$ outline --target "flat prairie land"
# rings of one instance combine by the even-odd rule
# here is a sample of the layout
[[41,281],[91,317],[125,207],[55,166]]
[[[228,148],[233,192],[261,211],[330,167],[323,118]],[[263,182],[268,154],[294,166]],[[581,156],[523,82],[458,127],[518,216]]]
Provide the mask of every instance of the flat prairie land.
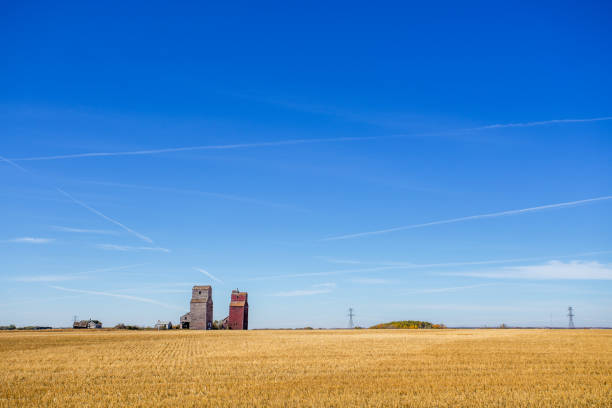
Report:
[[97,331],[0,332],[0,406],[67,407],[119,406],[140,407],[163,406],[284,406],[340,407],[344,406],[483,407],[612,407],[612,330],[448,330],[431,330],[229,331]]

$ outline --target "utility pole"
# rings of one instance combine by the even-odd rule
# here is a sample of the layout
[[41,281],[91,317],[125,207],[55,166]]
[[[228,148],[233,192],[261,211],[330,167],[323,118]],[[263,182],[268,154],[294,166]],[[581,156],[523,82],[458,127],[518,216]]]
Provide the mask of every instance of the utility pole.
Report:
[[567,315],[569,318],[569,329],[573,329],[575,328],[573,318],[575,316],[573,312],[573,307],[569,306],[568,309],[568,315]]
[[354,327],[353,317],[355,316],[353,310],[353,308],[349,308],[349,315],[348,313],[349,319],[349,323],[348,327],[349,329],[353,329]]
[[553,326],[553,315],[554,314],[550,313],[550,328],[554,327]]

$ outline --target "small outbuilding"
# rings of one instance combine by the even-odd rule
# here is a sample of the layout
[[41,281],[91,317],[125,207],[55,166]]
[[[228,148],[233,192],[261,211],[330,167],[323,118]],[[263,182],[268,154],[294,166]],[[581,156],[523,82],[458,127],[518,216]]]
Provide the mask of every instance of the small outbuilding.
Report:
[[89,319],[89,320],[74,321],[73,326],[74,329],[97,329],[102,328],[102,324],[100,321],[96,320]]
[[169,321],[162,321],[158,320],[154,327],[155,329],[160,330],[168,330],[172,329],[172,323]]

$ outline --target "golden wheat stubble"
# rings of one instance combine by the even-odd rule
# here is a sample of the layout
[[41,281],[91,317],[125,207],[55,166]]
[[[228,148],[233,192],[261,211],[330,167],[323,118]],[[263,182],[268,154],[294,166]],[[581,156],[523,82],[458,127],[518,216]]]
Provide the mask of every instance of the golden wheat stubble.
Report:
[[232,331],[124,331],[102,330],[30,332],[0,332],[0,407],[31,406],[69,407],[136,406],[376,406],[451,407],[529,406],[612,407],[612,330],[440,330]]

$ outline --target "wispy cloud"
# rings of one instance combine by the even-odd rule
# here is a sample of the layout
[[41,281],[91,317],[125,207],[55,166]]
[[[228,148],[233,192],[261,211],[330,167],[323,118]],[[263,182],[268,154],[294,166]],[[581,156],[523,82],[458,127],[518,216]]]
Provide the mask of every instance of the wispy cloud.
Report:
[[136,301],[146,303],[153,304],[167,308],[171,309],[182,310],[182,308],[157,301],[153,299],[146,298],[128,295],[120,294],[109,292],[96,291],[75,289],[67,288],[59,286],[49,286],[52,288],[59,290],[70,292],[86,294],[90,295],[103,296],[123,299]]
[[366,268],[354,269],[350,269],[330,271],[318,272],[311,272],[291,274],[272,275],[250,278],[245,280],[259,281],[257,280],[268,280],[288,278],[306,277],[315,276],[325,276],[345,274],[359,273],[366,272],[373,272],[390,270],[397,269],[405,269],[408,267],[402,266],[383,266],[381,267]]
[[131,251],[155,251],[168,253],[171,252],[169,249],[160,247],[135,246],[130,246],[110,244],[96,244],[95,247],[106,250],[110,250],[126,252]]
[[406,293],[414,294],[423,293],[435,293],[452,292],[482,287],[495,285],[497,284],[491,283],[480,284],[463,286],[448,287],[440,288],[432,288],[418,289],[412,290]]
[[422,263],[392,262],[382,263],[378,266],[363,268],[337,270],[318,272],[310,272],[291,274],[262,276],[248,279],[246,280],[267,280],[315,276],[324,276],[361,273],[370,272],[381,272],[393,270],[411,270],[454,267],[473,266],[489,265],[546,260],[558,258],[574,258],[599,255],[608,254],[612,253],[609,249],[605,251],[595,251],[565,255],[505,259],[493,260],[448,262],[438,263]]
[[549,120],[518,123],[497,124],[493,124],[470,129],[468,130],[480,130],[500,128],[523,127],[528,127],[549,125],[560,124],[579,123],[590,122],[605,121],[612,120],[612,116],[607,116],[605,117],[590,118],[578,119],[557,119]]
[[[340,109],[336,106],[319,105],[310,103],[306,104],[288,100],[287,98],[272,98],[268,96],[264,97],[260,95],[234,92],[230,92],[226,94],[243,99],[278,106],[297,111],[329,116],[336,116],[352,122],[357,122],[387,127],[389,126],[396,127],[400,126],[404,127],[407,123],[414,125],[415,120],[413,116],[400,115],[391,113],[368,114],[356,113],[352,110],[344,110]],[[555,124],[565,124],[602,121],[612,120],[611,116],[603,117],[575,119],[556,119],[550,120],[519,123],[499,124],[494,124],[468,129],[459,129],[459,131],[478,130],[482,130],[507,127],[517,127],[540,126]]]
[[49,238],[48,238],[26,237],[20,237],[18,238],[11,239],[9,240],[4,241],[6,242],[19,243],[32,244],[46,244],[54,242],[56,240]]
[[0,307],[7,307],[19,305],[23,305],[41,303],[45,303],[60,300],[78,298],[86,295],[80,294],[78,295],[73,295],[54,297],[41,297],[32,299],[20,300],[22,301],[0,304]]
[[190,293],[193,286],[193,282],[161,282],[163,283],[149,284],[142,284],[136,287],[119,289],[114,290],[114,292],[141,292],[144,290],[148,291],[162,290],[166,289],[171,288],[181,287],[180,292],[183,293]]
[[356,279],[351,279],[351,282],[361,284],[371,285],[375,285],[390,284],[395,282],[395,281],[387,279],[375,278],[354,278]]
[[325,283],[315,284],[310,287],[311,288],[297,290],[285,291],[277,292],[271,296],[285,297],[304,296],[309,296],[322,294],[331,293],[336,286],[336,283],[330,282]]
[[608,264],[604,264],[594,261],[589,262],[576,260],[568,262],[564,262],[556,260],[553,260],[543,264],[505,267],[491,271],[463,272],[449,273],[445,275],[464,276],[497,279],[516,279],[539,280],[612,280],[612,265]]
[[29,173],[26,169],[21,166],[17,164],[13,161],[6,158],[2,156],[0,156],[0,161],[6,162],[6,163],[19,170],[26,173]]
[[369,262],[364,262],[356,260],[334,258],[330,257],[316,256],[315,258],[323,260],[330,263],[339,264],[346,264],[353,265],[362,264],[366,264]]
[[87,279],[88,277],[82,274],[61,274],[59,275],[41,275],[29,276],[17,277],[12,280],[20,282],[50,282],[69,281],[83,279]]
[[415,115],[400,114],[384,112],[376,113],[369,113],[357,112],[353,109],[342,109],[337,106],[324,105],[291,101],[286,98],[272,98],[268,96],[264,97],[260,95],[234,92],[230,92],[226,94],[239,98],[265,104],[277,106],[286,109],[299,112],[334,117],[350,122],[368,124],[382,127],[405,128],[407,124],[414,126]]
[[[188,294],[190,293],[190,289],[185,290],[181,289],[151,289],[146,292],[149,293],[170,294],[178,293],[183,294]],[[141,289],[135,290],[139,292],[143,289]]]
[[240,202],[269,207],[291,209],[300,211],[304,211],[306,210],[291,205],[273,202],[246,197],[228,194],[202,191],[190,189],[180,189],[168,187],[138,185],[121,183],[107,182],[89,181],[82,183],[90,184],[123,188],[156,191],[178,194],[182,194],[209,197]]
[[[66,159],[105,157],[151,155],[189,151],[208,150],[224,150],[279,146],[318,143],[328,143],[373,140],[389,138],[395,138],[414,137],[414,135],[393,135],[389,136],[355,137],[320,138],[302,139],[291,139],[265,142],[243,143],[215,145],[207,145],[138,150],[130,151],[102,152],[94,152],[70,154],[45,156],[39,156],[9,159],[0,157],[0,159],[23,170],[23,169],[13,162],[19,161],[61,160]],[[612,120],[612,117],[606,116],[606,117],[575,119],[559,119],[519,123],[497,124],[487,125],[475,128],[467,129],[450,130],[445,133],[460,131],[483,130],[498,128],[538,126],[554,124],[563,124],[602,121]]]
[[344,261],[332,260],[328,258],[323,258],[332,263],[343,263],[369,265],[384,267],[405,268],[422,268],[443,267],[468,266],[498,264],[536,261],[563,258],[574,258],[600,255],[611,254],[612,250],[605,250],[601,251],[593,251],[561,255],[556,255],[516,258],[511,258],[492,260],[470,261],[460,261],[436,263],[419,264],[411,262],[391,261],[371,261],[349,260]]
[[570,207],[612,199],[612,195],[593,198],[545,205],[514,210],[482,214],[457,218],[436,221],[418,224],[415,224],[379,230],[355,233],[323,238],[322,241],[341,240],[357,238],[366,236],[377,235],[400,231],[437,225],[454,223],[480,219],[501,217],[505,216],[516,215],[553,209],[559,208]]
[[302,296],[309,296],[321,294],[329,293],[333,290],[329,289],[308,289],[304,290],[297,290],[281,292],[276,292],[278,293],[273,294],[273,296],[285,297]]
[[17,276],[9,280],[20,282],[49,282],[68,281],[88,279],[101,273],[126,269],[144,265],[146,264],[134,264],[132,265],[128,265],[106,268],[101,268],[79,273],[65,274],[47,274],[24,276]]
[[203,269],[194,267],[193,269],[197,271],[198,271],[211,279],[220,283],[224,283],[222,281],[207,271]]
[[[95,214],[118,226],[133,235],[144,241],[150,243],[154,243],[150,238],[131,229],[125,225],[114,219],[106,215],[90,206],[75,198],[70,194],[63,190],[59,188],[55,187],[55,190],[71,200],[73,202]],[[0,156],[0,160],[1,160],[10,164],[21,171],[26,173],[31,174],[29,171],[17,164],[13,161]]]
[[222,150],[252,148],[291,145],[319,143],[327,143],[353,141],[359,141],[377,139],[381,137],[338,137],[336,138],[292,139],[266,142],[244,143],[233,144],[192,146],[154,149],[130,151],[112,152],[96,152],[62,155],[19,158],[10,160],[17,161],[59,160],[66,159],[101,157],[151,155],[169,153],[204,150]]
[[78,200],[68,193],[58,188],[55,189],[75,203],[95,214],[118,226],[131,234],[144,241],[150,243],[154,242],[148,237],[142,234],[137,232],[116,220],[108,216],[93,208],[79,200]]
[[312,287],[317,288],[326,288],[331,289],[336,287],[336,283],[330,282],[328,283],[324,283],[316,284],[312,285]]
[[419,309],[426,310],[437,310],[460,311],[471,311],[481,313],[501,312],[524,311],[530,312],[534,310],[534,305],[529,305],[524,307],[512,306],[504,306],[481,304],[477,305],[463,304],[442,304],[438,303],[432,304],[427,304],[417,303],[413,304],[401,303],[396,303],[392,304],[387,304],[386,306],[400,309],[411,310]]
[[51,228],[58,231],[74,233],[92,234],[111,235],[117,235],[117,231],[106,230],[94,229],[90,229],[76,228],[61,226],[52,226]]

